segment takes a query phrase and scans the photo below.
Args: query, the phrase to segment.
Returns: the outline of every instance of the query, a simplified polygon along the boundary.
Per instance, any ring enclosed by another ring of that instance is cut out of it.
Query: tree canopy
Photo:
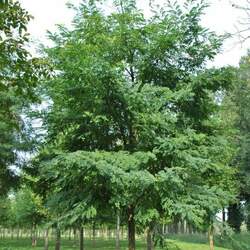
[[[229,210],[230,213],[229,220],[230,225],[237,231],[239,232],[242,223],[245,219],[249,228],[249,213],[248,209],[250,197],[250,179],[249,156],[249,93],[250,89],[249,80],[249,52],[246,56],[242,57],[240,63],[239,68],[237,71],[237,80],[234,85],[233,91],[229,92],[227,97],[225,100],[225,106],[227,109],[226,115],[228,116],[229,112],[231,113],[231,119],[230,123],[234,130],[234,134],[233,141],[235,145],[236,149],[235,157],[233,159],[233,163],[238,169],[237,179],[240,192],[238,198],[238,204],[233,204]]]
[[[29,228],[33,247],[40,229],[45,230],[45,250],[48,246],[50,233],[55,233],[55,250],[60,250],[60,240],[64,230],[74,234],[74,242],[78,231],[80,250],[84,250],[84,230],[92,229],[92,238],[95,243],[96,228],[106,226],[116,230],[116,249],[119,250],[119,227],[128,229],[128,250],[136,250],[136,234],[146,233],[147,250],[152,250],[154,245],[164,246],[166,223],[171,231],[178,223],[187,228],[208,232],[211,250],[213,249],[213,236],[218,213],[223,212],[222,220],[239,233],[243,220],[250,231],[250,182],[249,155],[250,133],[249,96],[250,90],[249,77],[250,53],[242,58],[238,67],[207,67],[221,51],[225,36],[221,36],[202,26],[202,18],[209,4],[204,0],[166,1],[161,7],[149,0],[150,15],[138,8],[137,0],[85,0],[79,6],[67,5],[76,12],[70,28],[58,24],[56,33],[48,32],[51,46],[40,45],[40,57],[35,57],[29,52],[32,45],[26,26],[33,17],[16,0],[0,1],[0,219],[1,233],[8,235]],[[222,238],[233,240],[228,233],[226,224],[222,223]],[[235,6],[245,11],[249,15],[249,7]],[[236,243],[237,250],[245,246]],[[228,209],[228,219],[224,214]]]
[[[232,68],[207,69],[206,65],[220,50],[223,39],[200,25],[201,17],[207,5],[202,1],[187,1],[183,6],[176,3],[153,11],[152,17],[148,18],[136,7],[136,1],[114,1],[115,10],[107,14],[102,7],[102,1],[88,1],[81,4],[73,23],[73,30],[60,25],[56,34],[48,34],[55,45],[45,50],[54,70],[54,76],[44,83],[44,96],[48,102],[48,106],[42,116],[44,128],[47,132],[44,148],[34,161],[33,166],[41,184],[45,186],[47,200],[61,201],[64,215],[75,211],[77,216],[85,215],[90,218],[106,211],[105,207],[120,209],[127,219],[129,233],[129,250],[135,249],[135,224],[144,216],[144,225],[148,226],[157,217],[172,219],[177,214],[199,225],[206,221],[211,224],[214,215],[232,199],[235,191],[233,169],[228,165],[231,159],[230,146],[223,134],[223,124],[218,111],[220,94],[231,87],[234,72]]]
[[[25,126],[23,117],[21,114],[24,108],[37,99],[34,89],[38,83],[38,79],[45,73],[42,61],[36,58],[32,58],[27,49],[29,38],[26,27],[31,17],[16,1],[10,1],[0,5],[0,127],[1,131],[0,140],[0,195],[5,194],[16,181],[16,174],[10,167],[13,165],[20,166],[20,161],[18,156],[18,152],[27,150],[28,140],[28,136],[25,132]]]

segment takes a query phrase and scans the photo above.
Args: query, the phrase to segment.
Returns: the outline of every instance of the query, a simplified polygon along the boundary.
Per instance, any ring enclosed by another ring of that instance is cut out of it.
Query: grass
[[[208,242],[206,235],[199,234],[187,235],[183,235],[179,234],[177,235],[169,235],[170,242],[175,244],[182,250],[209,250]],[[38,245],[34,248],[31,247],[31,239],[21,239],[17,240],[13,239],[0,239],[0,250],[43,250],[43,240],[38,240]],[[97,245],[93,246],[93,241],[86,239],[85,244],[87,250],[95,250],[93,249],[102,250],[115,250],[115,243],[114,239],[110,240],[100,238],[96,240],[96,244]],[[233,239],[241,243],[245,244],[246,248],[242,249],[250,249],[250,233],[242,233],[233,235]],[[215,243],[216,245],[215,250],[227,250],[232,249],[232,244],[227,240],[223,240],[219,238],[215,238]],[[74,244],[74,240],[67,240],[63,239],[61,250],[77,250],[78,248],[77,244]],[[137,240],[136,245],[136,250],[146,250],[145,240]],[[127,240],[121,240],[121,250],[127,250]],[[54,244],[51,240],[50,245],[50,250],[54,249]],[[233,249],[240,250],[236,244]],[[156,248],[155,250],[160,250]]]
[[[31,241],[28,239],[12,240],[8,239],[0,239],[0,250],[43,250],[43,241],[39,240],[36,248],[32,248],[31,245]],[[94,248],[93,243],[93,242],[89,240],[85,240],[85,245],[87,250],[95,250],[93,249],[102,250],[115,250],[114,244],[115,246],[114,240],[102,240],[98,239]],[[179,246],[181,250],[209,250],[209,248],[207,244],[194,243],[190,242],[184,242],[176,240],[172,240],[171,242],[172,242]],[[78,246],[74,246],[74,242],[72,241],[67,240],[63,240],[61,249],[64,250],[74,250],[78,249]],[[145,250],[146,246],[144,242],[140,240],[137,241],[136,249],[139,250]],[[122,239],[121,244],[121,250],[126,250],[127,248],[127,241]],[[215,250],[228,250],[225,248],[215,247]],[[49,249],[54,249],[54,246],[52,241]]]
[[[215,245],[219,247],[223,247],[227,249],[241,250],[242,249],[246,250],[250,250],[250,234],[248,233],[243,233],[239,234],[234,234],[232,237],[233,241],[228,238],[223,239],[219,237],[215,237]],[[207,243],[207,239],[206,235],[199,234],[187,235],[183,235],[179,234],[177,235],[170,235],[169,238],[178,242],[180,242],[179,246],[182,246],[182,242],[184,244],[190,243],[191,244],[196,244],[196,246],[199,244],[205,244]],[[195,247],[191,249],[196,249]],[[185,248],[185,250],[188,249],[189,248]]]
[[[182,242],[178,242],[178,244],[177,244],[180,248],[182,250],[209,250],[209,246],[207,244],[191,243]],[[215,247],[215,250],[227,250],[227,248],[217,247]]]

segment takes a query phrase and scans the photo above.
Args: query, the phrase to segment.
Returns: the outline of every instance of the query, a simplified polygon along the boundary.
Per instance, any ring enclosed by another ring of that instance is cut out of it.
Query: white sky
[[[56,24],[63,24],[70,25],[72,19],[74,14],[71,9],[70,11],[65,4],[69,0],[19,0],[24,8],[28,10],[30,14],[34,15],[34,20],[32,20],[28,28],[34,41],[49,44],[46,35],[46,30],[55,31],[56,29]],[[240,18],[244,14],[233,8],[229,0],[209,0],[211,5],[207,10],[207,12],[203,19],[203,25],[220,34],[224,34],[226,32],[235,32],[235,26]],[[241,56],[246,54],[247,48],[250,48],[250,40],[243,44],[243,46],[239,44],[237,39],[232,39],[225,43],[223,51],[224,52],[218,55],[212,65],[216,66],[233,65],[237,65]],[[147,12],[146,5],[147,7],[147,1],[143,0],[138,0],[138,6]],[[237,4],[246,5],[246,0],[234,0]],[[72,0],[69,2],[76,4],[82,1],[80,0]],[[164,0],[163,0],[156,1],[163,4]]]

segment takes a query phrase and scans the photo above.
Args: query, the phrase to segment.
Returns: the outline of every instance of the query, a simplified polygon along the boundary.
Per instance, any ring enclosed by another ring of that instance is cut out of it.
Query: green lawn
[[[177,244],[180,248],[182,250],[209,250],[209,246],[207,244],[191,243],[182,242],[178,242],[178,244]],[[215,246],[215,250],[227,250],[226,248],[216,247]]]
[[[220,246],[228,249],[241,250],[250,250],[250,234],[248,233],[244,233],[244,232],[240,234],[234,234],[232,237],[233,241],[226,238],[215,237],[215,242],[216,246]],[[169,235],[169,238],[176,241],[180,243],[179,245],[183,248],[182,244],[186,245],[187,243],[194,244],[193,248],[190,249],[199,249],[194,247],[198,244],[206,244],[207,242],[207,237],[206,235],[198,234],[189,235],[183,234],[184,235],[179,234],[177,235]],[[189,249],[187,246],[184,246],[184,250]]]
[[[0,239],[0,250],[43,250],[43,242],[42,240],[38,241],[38,246],[35,248],[33,248],[29,245],[31,244],[30,240],[23,240],[25,239],[19,240],[6,240]],[[94,247],[92,241],[86,240],[86,249],[89,250],[99,249],[108,250],[115,250],[114,245],[114,241],[110,240],[97,240],[96,242],[96,246]],[[172,241],[175,242],[181,249],[182,250],[209,250],[209,248],[207,244],[192,243],[177,241]],[[64,250],[74,250],[78,249],[78,247],[73,245],[75,244],[71,241],[64,241],[63,240],[61,249]],[[146,248],[145,244],[141,241],[137,241],[137,249],[140,250],[145,250]],[[127,248],[126,247],[127,243],[124,239],[122,242],[122,246],[121,250],[126,250]],[[226,248],[222,248],[216,247],[215,250],[226,250]],[[52,245],[51,243],[50,250],[54,249],[53,243]]]

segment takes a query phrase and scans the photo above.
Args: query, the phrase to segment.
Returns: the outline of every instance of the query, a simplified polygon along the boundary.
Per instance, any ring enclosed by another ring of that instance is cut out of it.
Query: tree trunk
[[[178,234],[179,232],[179,220],[176,220],[174,224],[174,228],[175,234]]]
[[[18,240],[20,236],[20,231],[19,227],[17,227],[16,234],[16,239]]]
[[[69,228],[68,235],[68,239],[70,242],[71,238],[71,228]]]
[[[35,247],[37,245],[36,232],[36,226],[37,225],[33,224],[32,229],[32,247]]]
[[[243,221],[243,217],[240,204],[233,204],[228,207],[228,224],[233,228],[235,232],[240,233],[241,227],[241,225]]]
[[[73,245],[76,246],[77,245],[77,241],[76,228],[73,228],[73,237],[74,241]]]
[[[250,196],[246,203],[247,210],[246,221],[247,229],[249,233],[250,231]]]
[[[130,206],[128,209],[128,250],[135,250],[135,229],[134,212],[134,208]]]
[[[49,234],[49,229],[47,229],[45,230],[44,239],[44,250],[48,250],[49,246],[49,236],[48,238]]]
[[[226,215],[225,208],[223,208],[222,213],[222,221],[223,223],[226,222]]]
[[[120,219],[119,210],[117,213],[116,229],[116,250],[120,250]]]
[[[95,247],[96,243],[96,224],[94,221],[92,229],[92,233],[93,247]]]
[[[61,244],[61,232],[59,228],[57,226],[56,231],[56,239],[55,246],[55,250],[60,250]]]
[[[121,239],[124,239],[124,226],[122,226],[121,229]]]
[[[209,242],[210,250],[214,250],[214,243],[213,230],[213,226],[212,224],[209,228],[209,235],[208,233],[209,237]]]
[[[193,229],[191,224],[189,222],[188,225],[188,233],[191,234],[193,233]]]
[[[180,223],[180,233],[183,234],[185,233],[185,227],[184,223],[185,223],[183,219]]]
[[[108,239],[109,237],[108,230],[108,226],[105,226],[105,238]]]
[[[147,250],[153,250],[154,248],[152,236],[152,231],[150,227],[148,227],[146,231],[147,235],[146,239],[147,237]]]
[[[111,228],[112,227],[108,226],[107,231],[107,235],[108,239],[111,239],[112,235]]]
[[[84,250],[84,230],[82,226],[81,225],[79,232],[80,236],[79,234],[80,247],[80,250]]]

